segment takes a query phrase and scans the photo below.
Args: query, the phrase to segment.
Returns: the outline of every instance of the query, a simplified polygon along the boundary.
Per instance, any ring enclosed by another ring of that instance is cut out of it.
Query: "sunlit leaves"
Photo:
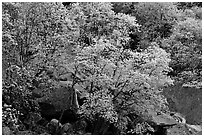
[[[90,95],[94,95],[95,101],[92,100],[92,96],[82,107],[81,109],[84,113],[87,110],[92,112],[86,112],[93,115],[98,113],[101,114],[109,108],[113,119],[118,119],[116,114],[120,114],[122,110],[145,113],[151,110],[153,111],[156,109],[166,109],[165,106],[166,101],[162,95],[159,95],[160,89],[162,87],[169,84],[172,84],[172,80],[165,75],[171,70],[168,66],[170,61],[169,56],[165,51],[155,45],[154,45],[143,52],[133,52],[127,49],[119,48],[111,44],[107,41],[103,42],[101,40],[94,45],[89,46],[82,49],[78,53],[76,57],[76,64],[74,64],[78,66],[78,71],[83,74],[86,75],[85,79],[84,86],[87,86],[87,91]],[[99,106],[105,102],[100,102],[100,98],[104,98],[103,101],[108,100],[105,108]],[[94,103],[94,108],[89,106]],[[95,108],[99,107],[102,109],[92,109]]]
[[[83,115],[94,120],[96,116],[102,117],[109,122],[121,126],[121,129],[125,129],[128,122],[127,113],[135,113],[151,115],[149,111],[166,109],[165,106],[166,101],[163,96],[159,94],[162,87],[172,83],[172,80],[165,75],[170,71],[169,62],[170,62],[169,55],[155,43],[149,43],[149,47],[139,52],[133,51],[129,49],[130,33],[137,31],[141,27],[137,22],[136,18],[122,13],[115,13],[112,9],[112,3],[74,3],[67,9],[60,3],[13,3],[5,9],[3,16],[4,27],[3,25],[3,46],[4,52],[8,57],[9,63],[17,64],[20,69],[25,68],[31,75],[31,79],[38,80],[50,89],[60,86],[58,78],[60,74],[69,72],[71,76],[67,77],[73,87],[77,84],[84,88],[82,92],[86,92],[87,96],[86,100],[80,108],[79,112]],[[137,12],[144,18],[142,25],[147,27],[144,33],[148,33],[156,29],[155,27],[148,29],[149,26],[154,25],[159,22],[159,28],[165,19],[173,23],[174,17],[169,14],[172,10],[171,4],[152,4],[142,3],[142,10],[139,6]],[[60,110],[64,110],[70,107],[69,101],[65,96],[61,97],[61,95],[69,96],[66,87],[63,91],[55,92],[48,94],[55,106]],[[182,23],[175,28],[178,35],[183,34],[181,27],[189,23]],[[19,91],[27,91],[27,85],[18,84]],[[18,82],[17,79],[23,77],[20,73],[10,84]],[[186,30],[191,32],[190,37],[198,30]],[[152,11],[146,11],[146,4],[147,9],[153,7]],[[155,34],[157,36],[150,36],[152,40],[159,35]],[[65,100],[66,104],[61,104],[61,100]],[[9,57],[10,53],[15,61]],[[200,37],[199,32],[196,36]],[[11,10],[15,9],[16,13]],[[33,87],[38,89],[38,86]]]
[[[112,7],[110,3],[79,3],[77,4],[73,4],[72,9],[70,9],[70,11],[69,16],[75,20],[76,24],[78,24],[78,28],[80,33],[79,41],[81,46],[89,45],[102,38],[106,39],[111,40],[111,43],[115,43],[115,41],[118,41],[118,43],[123,43],[124,45],[128,42],[129,38],[128,36],[131,29],[136,29],[138,28],[138,24],[136,22],[134,17],[131,17],[127,15],[119,13],[120,14],[116,14],[112,11]]]

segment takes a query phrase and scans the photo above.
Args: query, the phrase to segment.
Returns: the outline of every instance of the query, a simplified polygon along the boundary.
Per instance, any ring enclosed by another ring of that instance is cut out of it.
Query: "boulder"
[[[168,114],[160,112],[158,113],[152,112],[152,116],[148,121],[149,124],[151,124],[149,125],[153,127],[155,132],[152,134],[157,135],[166,135],[167,133],[167,129],[172,127],[178,124],[178,122],[172,117]]]
[[[164,113],[159,113],[161,114],[154,114],[152,117],[151,121],[155,123],[157,125],[165,127],[170,127],[175,125],[179,123],[174,119],[174,118],[169,115]]]
[[[78,104],[77,95],[75,89],[72,88],[68,86],[64,86],[62,87],[61,87],[54,89],[44,97],[40,99],[38,99],[38,102],[43,103],[50,104],[54,106],[56,110],[56,111],[60,111],[69,109],[74,108],[72,109],[77,109],[79,107]]]
[[[52,119],[48,124],[48,126],[58,127],[62,127],[61,123],[56,119]]]
[[[79,107],[78,99],[78,95],[75,89],[72,88],[68,86],[62,86],[64,87],[60,87],[53,90],[45,96],[41,98],[38,99],[38,104],[39,102],[40,109],[42,116],[46,118],[47,120],[51,120],[53,118],[59,119],[63,111],[64,111],[63,117],[64,116],[68,114],[69,116],[72,115],[76,115],[76,113]],[[74,111],[74,113],[69,113],[70,111]],[[70,117],[74,117],[76,116],[72,116]],[[70,121],[65,121],[68,122]]]
[[[47,129],[50,134],[59,134],[60,131],[62,127],[62,124],[56,119],[52,119],[46,126]]]
[[[83,88],[76,84],[77,89],[73,88],[69,86],[69,82],[65,81],[60,81],[59,83],[59,87],[50,91],[42,97],[37,99],[39,106],[40,106],[40,110],[42,117],[49,121],[53,119],[61,119],[60,121],[62,124],[67,122],[72,123],[76,122],[78,119],[77,111],[79,107],[79,105],[82,105],[87,95],[82,93],[85,93],[80,91]],[[62,118],[61,116],[62,114]]]
[[[68,123],[65,123],[62,127],[60,134],[67,134],[68,135],[73,133],[73,128],[72,124]]]
[[[45,102],[39,102],[40,109],[41,113],[42,116],[49,120],[52,120],[49,118],[54,117],[52,116],[56,114],[56,110],[55,106],[49,103]]]

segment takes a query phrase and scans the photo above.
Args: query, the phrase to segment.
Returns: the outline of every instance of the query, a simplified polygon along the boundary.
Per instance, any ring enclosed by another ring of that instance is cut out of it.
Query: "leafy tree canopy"
[[[170,62],[169,55],[156,44],[154,44],[149,48],[140,53],[136,52],[133,52],[127,48],[129,37],[128,33],[129,33],[131,29],[137,29],[138,25],[134,17],[120,13],[116,14],[112,9],[111,3],[80,3],[73,6],[69,15],[74,17],[76,22],[80,28],[80,35],[79,39],[83,40],[83,36],[91,36],[91,43],[86,43],[85,41],[80,41],[75,50],[76,57],[74,62],[72,63],[77,74],[81,75],[82,79],[81,83],[86,90],[89,96],[85,104],[81,106],[80,113],[92,119],[96,116],[100,116],[117,125],[124,124],[121,128],[125,126],[128,123],[123,123],[121,118],[126,117],[129,112],[147,114],[151,111],[166,109],[165,106],[166,100],[159,94],[161,91],[161,87],[172,83],[172,80],[165,75],[171,70],[168,66],[169,62]]]
[[[201,61],[202,49],[202,28],[201,21],[202,9],[196,6],[192,8],[184,10],[178,10],[175,3],[148,3],[144,2],[138,3],[121,3],[77,2],[69,4],[65,7],[62,3],[26,3],[15,2],[11,3],[2,3],[2,30],[3,96],[3,102],[11,104],[18,110],[25,114],[30,111],[39,111],[35,107],[36,98],[32,96],[33,89],[43,88],[42,92],[46,94],[59,110],[64,110],[70,108],[69,101],[65,99],[68,95],[71,99],[73,94],[75,99],[76,108],[80,114],[92,120],[101,119],[105,119],[104,125],[112,123],[122,132],[126,130],[130,121],[128,115],[133,113],[140,116],[148,118],[154,116],[157,111],[168,111],[166,99],[161,94],[162,88],[173,83],[173,81],[168,75],[173,71],[177,79],[182,81],[186,84],[201,87],[201,79],[202,65]],[[78,109],[76,90],[72,90],[77,86],[83,88],[83,93],[87,95],[86,102]],[[67,84],[69,87],[64,88],[63,91],[53,90],[61,86],[59,81],[61,75],[67,74]],[[62,100],[68,103],[63,104]]]

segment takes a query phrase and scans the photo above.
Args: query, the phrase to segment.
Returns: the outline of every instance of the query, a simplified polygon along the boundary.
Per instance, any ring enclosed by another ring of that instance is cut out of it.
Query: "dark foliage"
[[[180,9],[184,10],[187,9],[191,9],[193,7],[197,7],[195,6],[200,7],[202,7],[202,2],[179,2],[176,4],[178,9],[180,10]]]

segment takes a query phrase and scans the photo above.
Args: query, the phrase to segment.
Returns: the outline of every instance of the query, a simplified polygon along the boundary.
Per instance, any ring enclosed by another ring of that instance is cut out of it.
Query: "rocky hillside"
[[[167,98],[168,104],[169,102],[169,107],[171,111],[178,112],[184,116],[186,120],[187,123],[193,125],[201,125],[202,123],[202,89],[201,89],[182,87],[181,84],[177,84],[173,86],[165,89],[163,93]]]

